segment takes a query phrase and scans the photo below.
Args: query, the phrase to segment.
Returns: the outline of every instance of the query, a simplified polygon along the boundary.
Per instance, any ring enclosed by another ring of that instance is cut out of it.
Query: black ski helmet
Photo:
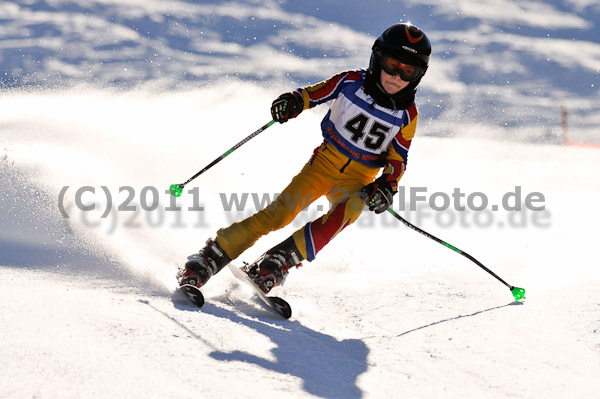
[[[400,23],[392,26],[385,30],[376,40],[372,47],[372,52],[366,78],[365,90],[379,105],[393,109],[406,109],[413,103],[417,85],[419,84],[429,65],[431,54],[431,44],[425,33],[415,26],[409,23]],[[419,67],[422,71],[417,78],[411,81],[409,85],[398,93],[391,95],[386,92],[380,84],[381,68],[381,59],[387,55],[404,63]]]

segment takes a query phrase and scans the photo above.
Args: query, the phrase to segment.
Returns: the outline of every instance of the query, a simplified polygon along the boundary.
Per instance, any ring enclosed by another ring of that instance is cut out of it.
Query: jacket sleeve
[[[347,71],[341,72],[323,81],[297,90],[301,94],[304,101],[304,109],[312,108],[320,104],[327,102],[336,98],[345,86],[355,81],[363,79],[361,71]]]
[[[406,168],[408,157],[408,152],[413,138],[415,134],[418,117],[418,112],[416,107],[414,104],[407,110],[408,118],[408,123],[403,125],[391,144],[386,159],[383,174],[387,174],[392,175],[397,184],[406,170]],[[397,186],[395,188],[397,191]]]

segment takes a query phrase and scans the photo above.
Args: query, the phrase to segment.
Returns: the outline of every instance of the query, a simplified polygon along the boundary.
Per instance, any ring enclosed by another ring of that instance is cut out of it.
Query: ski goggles
[[[402,80],[409,82],[413,81],[417,79],[422,75],[423,71],[421,67],[408,64],[402,62],[386,54],[382,54],[380,61],[382,69],[388,74],[394,76],[399,75]]]

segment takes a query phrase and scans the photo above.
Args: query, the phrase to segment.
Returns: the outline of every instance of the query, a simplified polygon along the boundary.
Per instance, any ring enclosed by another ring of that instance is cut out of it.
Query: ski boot
[[[185,265],[185,269],[180,269],[177,278],[180,286],[189,284],[200,288],[215,274],[232,261],[229,257],[220,247],[216,241],[209,239],[206,243],[205,247],[197,253],[188,256],[188,260]]]
[[[268,251],[253,264],[245,266],[245,270],[250,277],[266,295],[273,287],[282,285],[289,273],[290,268],[294,266],[298,267],[302,266],[301,262],[303,259],[294,242],[292,236],[286,240]]]

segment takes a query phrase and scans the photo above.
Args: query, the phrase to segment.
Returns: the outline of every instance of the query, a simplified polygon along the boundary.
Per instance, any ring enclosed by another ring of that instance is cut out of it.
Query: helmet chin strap
[[[388,96],[388,97],[392,104],[394,110],[398,110],[395,99],[394,98],[395,95],[392,95],[388,93],[387,92],[383,87],[381,84],[380,80],[379,79],[376,83],[377,88],[383,93]],[[402,91],[403,90],[407,89],[405,88],[396,93],[396,94],[400,94]]]

